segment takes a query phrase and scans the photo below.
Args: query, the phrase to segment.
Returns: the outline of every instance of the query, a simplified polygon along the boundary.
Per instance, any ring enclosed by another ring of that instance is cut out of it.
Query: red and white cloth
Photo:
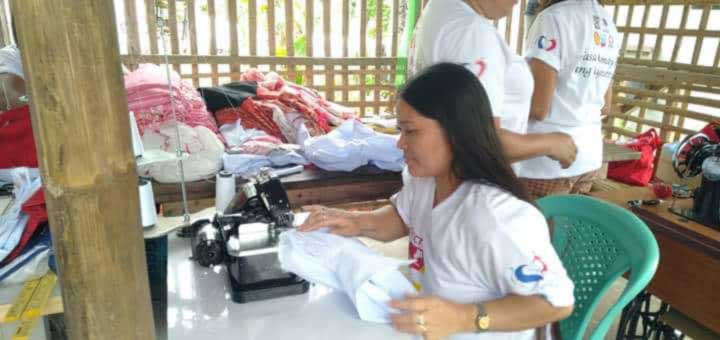
[[[171,95],[178,121],[191,127],[204,126],[214,133],[223,141],[213,115],[208,112],[204,101],[195,88],[187,82],[182,80],[176,72],[171,71],[170,80],[171,87],[168,83],[166,70],[160,66],[152,64],[143,64],[137,69],[125,76],[125,83],[128,99],[128,109],[135,114],[140,134],[144,135],[146,129],[153,129],[157,132],[163,124],[173,121]]]
[[[297,131],[300,125],[304,125],[312,136],[323,135],[331,130],[331,125],[338,126],[345,120],[355,118],[355,113],[352,109],[330,102],[321,97],[316,91],[285,80],[274,72],[263,73],[255,69],[251,69],[241,74],[241,81],[254,81],[258,83],[256,98],[248,98],[238,107],[228,107],[217,111],[215,115],[219,125],[231,124],[239,119],[245,128],[257,128],[288,143],[297,143]]]

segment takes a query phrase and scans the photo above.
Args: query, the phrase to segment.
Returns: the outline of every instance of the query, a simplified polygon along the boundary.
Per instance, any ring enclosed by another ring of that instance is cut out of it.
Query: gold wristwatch
[[[486,313],[485,306],[481,303],[476,304],[477,310],[477,314],[475,320],[476,328],[476,332],[484,332],[489,330],[490,324],[490,316]]]

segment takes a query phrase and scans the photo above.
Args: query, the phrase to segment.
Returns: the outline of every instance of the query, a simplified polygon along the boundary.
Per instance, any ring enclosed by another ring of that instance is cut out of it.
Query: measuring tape
[[[16,298],[12,306],[5,316],[5,322],[14,322],[20,320],[22,321],[12,336],[12,340],[26,340],[34,328],[57,282],[57,277],[53,272],[49,272],[41,278],[26,283],[23,287],[20,293]]]

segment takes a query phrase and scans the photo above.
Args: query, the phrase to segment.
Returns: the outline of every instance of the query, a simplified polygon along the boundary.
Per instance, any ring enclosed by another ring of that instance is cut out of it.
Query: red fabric
[[[255,69],[251,69],[244,72],[241,76],[241,81],[254,81],[258,83],[257,94],[254,98],[248,98],[242,104],[240,109],[219,111],[215,113],[219,125],[234,123],[241,115],[245,117],[241,124],[247,128],[260,128],[271,135],[281,138],[276,134],[283,131],[273,119],[273,107],[279,108],[291,123],[295,120],[288,118],[288,114],[299,113],[302,117],[310,135],[315,136],[325,134],[331,130],[331,125],[339,125],[344,120],[354,118],[353,110],[330,102],[320,96],[318,92],[282,79],[277,73],[273,72],[264,73]],[[286,141],[288,136],[281,137]]]
[[[700,129],[700,133],[704,133],[709,138],[711,142],[715,143],[719,143],[720,141],[720,136],[718,136],[718,132],[720,129],[720,121],[715,121],[708,123],[701,131]]]
[[[640,186],[647,186],[653,175],[655,151],[663,144],[657,132],[654,128],[643,133],[624,145],[629,148],[641,152],[641,158],[637,160],[610,162],[608,166],[608,172],[607,177],[625,183]]]
[[[227,108],[219,110],[215,113],[217,121],[220,125],[227,124],[232,124],[239,119],[244,128],[263,130],[270,135],[279,138],[283,143],[287,143],[287,140],[276,123],[272,120],[272,109],[259,105],[251,99],[247,98],[239,108]]]
[[[38,164],[34,139],[32,129],[29,106],[23,106],[1,113],[0,114],[0,156],[0,169],[14,168],[23,166],[37,168]]]
[[[28,215],[29,219],[18,244],[8,256],[4,259],[0,265],[6,265],[19,255],[39,226],[48,222],[48,215],[44,198],[44,192],[42,188],[34,192],[36,193],[21,206],[21,211]]]

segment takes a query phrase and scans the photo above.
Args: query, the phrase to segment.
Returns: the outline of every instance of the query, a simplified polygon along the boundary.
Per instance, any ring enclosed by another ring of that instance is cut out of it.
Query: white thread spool
[[[151,181],[140,177],[139,184],[140,205],[141,213],[141,220],[143,228],[148,228],[154,226],[157,222],[157,216]]]
[[[216,210],[223,213],[228,206],[235,195],[235,178],[233,173],[228,171],[223,170],[218,173],[216,177]]]
[[[134,157],[137,158],[142,156],[144,152],[144,148],[135,117],[132,111],[129,114],[130,119],[131,135],[132,144]]]

